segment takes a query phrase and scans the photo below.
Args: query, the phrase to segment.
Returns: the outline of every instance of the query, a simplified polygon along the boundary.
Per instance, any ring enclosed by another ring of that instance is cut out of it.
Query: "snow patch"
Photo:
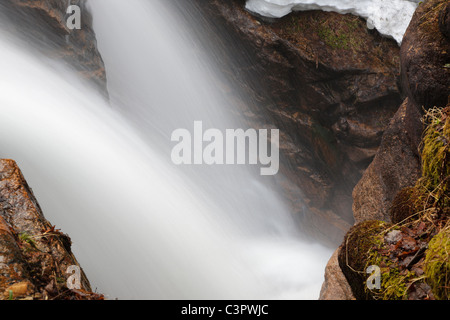
[[[366,19],[370,29],[376,28],[381,34],[393,38],[400,44],[420,0],[247,0],[246,7],[249,11],[266,17],[275,18],[280,18],[294,11],[320,10],[337,12],[343,14],[351,13]]]

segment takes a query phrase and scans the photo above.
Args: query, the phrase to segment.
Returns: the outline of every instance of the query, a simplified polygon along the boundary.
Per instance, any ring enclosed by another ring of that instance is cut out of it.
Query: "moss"
[[[19,235],[19,239],[23,242],[29,244],[31,248],[36,249],[37,249],[37,246],[36,241],[33,239],[34,238],[27,233],[25,232],[20,234]]]
[[[424,121],[427,126],[424,132],[422,147],[422,178],[418,180],[415,186],[403,189],[396,195],[389,210],[393,226],[378,221],[371,221],[360,224],[352,228],[347,235],[339,257],[339,263],[357,299],[379,299],[388,300],[411,299],[450,299],[450,264],[449,260],[450,246],[450,226],[448,220],[450,209],[450,116],[450,107],[430,109],[424,117]],[[366,284],[369,275],[364,272],[370,266],[379,266],[381,274],[381,288],[370,290]],[[394,228],[399,231],[399,241],[391,237],[385,240],[385,235]]]
[[[443,109],[436,108],[430,110],[425,117],[425,122],[427,122],[427,127],[425,131],[423,139],[422,160],[422,174],[424,181],[424,186],[428,188],[428,190],[432,191],[439,187],[441,188],[443,192],[447,192],[449,184],[448,178],[450,175],[450,167],[449,163],[450,157],[450,127],[449,108]]]
[[[371,294],[366,289],[366,283],[368,275],[366,273],[367,265],[377,265],[377,263],[368,263],[372,258],[371,254],[382,245],[384,231],[390,226],[388,223],[380,221],[365,221],[351,228],[344,239],[344,243],[339,254],[339,263],[352,289],[356,299],[360,300],[371,299]]]
[[[288,36],[294,37],[299,33],[302,31],[302,27],[297,16],[293,15],[290,17],[290,21],[286,24],[286,31],[288,34]]]
[[[380,289],[369,290],[366,285],[366,292],[372,299],[381,300],[403,300],[407,298],[409,285],[418,277],[415,273],[407,270],[401,270],[396,263],[391,260],[389,256],[383,255],[379,253],[387,249],[383,240],[380,238],[380,245],[376,250],[372,250],[369,254],[369,258],[367,260],[366,268],[372,265],[380,267],[381,275],[381,285]]]
[[[324,41],[327,45],[333,49],[360,49],[361,45],[361,39],[354,38],[353,34],[358,28],[360,24],[360,20],[356,18],[351,20],[345,21],[337,25],[331,25],[328,20],[324,20],[320,25],[318,29],[318,34],[320,39]]]
[[[406,299],[409,285],[417,276],[415,273],[407,270],[401,270],[395,261],[392,261],[388,247],[384,239],[387,232],[398,229],[398,227],[394,226],[388,228],[388,225],[384,225],[383,229],[379,232],[370,236],[367,240],[372,244],[367,253],[365,260],[364,271],[370,266],[376,266],[380,268],[381,276],[381,285],[379,289],[369,289],[366,283],[369,276],[367,273],[363,279],[363,283],[366,297],[369,299],[382,300],[399,300]]]
[[[389,214],[393,223],[395,224],[408,222],[417,217],[417,213],[421,212],[423,205],[423,200],[422,193],[418,191],[418,189],[414,187],[409,187],[401,190],[395,197],[389,210]]]
[[[422,144],[422,177],[417,183],[416,188],[422,192],[424,198],[427,198],[426,208],[433,208],[434,212],[441,214],[447,211],[450,206],[450,113],[450,107],[445,108],[436,108],[430,109],[424,117],[424,121],[427,126],[424,132]]]
[[[437,299],[446,300],[450,300],[450,263],[449,259],[450,249],[450,228],[448,227],[434,237],[430,242],[426,254],[424,269],[426,277],[426,282],[431,286],[433,293]]]
[[[412,284],[420,279],[419,275],[414,271],[408,269],[403,265],[399,264],[399,260],[392,256],[401,252],[393,251],[391,245],[385,242],[385,237],[388,232],[401,229],[400,227],[380,221],[367,221],[354,226],[347,235],[343,246],[340,251],[339,260],[340,265],[352,289],[357,300],[401,300],[408,299],[409,290]],[[369,289],[367,282],[370,276],[366,271],[369,266],[376,266],[380,268],[380,288],[376,289]]]
[[[319,28],[318,33],[319,37],[330,47],[333,49],[348,49],[350,44],[350,42],[349,35],[344,33],[338,33],[332,30],[329,26],[323,25]]]

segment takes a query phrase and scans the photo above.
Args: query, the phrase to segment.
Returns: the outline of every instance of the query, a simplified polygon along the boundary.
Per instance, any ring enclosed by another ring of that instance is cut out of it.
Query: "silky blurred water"
[[[49,220],[71,236],[74,244],[73,250],[91,282],[92,286],[109,298],[136,299],[318,299],[325,266],[331,254],[330,249],[304,239],[280,194],[270,181],[258,175],[259,171],[247,166],[175,166],[170,160],[170,133],[177,128],[191,129],[195,120],[203,121],[206,128],[240,128],[243,124],[231,114],[234,106],[226,99],[221,88],[226,82],[197,44],[195,36],[186,33],[187,27],[164,1],[128,0],[96,0],[90,2],[99,49],[105,62],[110,102],[105,101],[101,95],[63,66],[38,55],[24,45],[16,43],[10,35],[0,31],[0,157],[16,159]]]

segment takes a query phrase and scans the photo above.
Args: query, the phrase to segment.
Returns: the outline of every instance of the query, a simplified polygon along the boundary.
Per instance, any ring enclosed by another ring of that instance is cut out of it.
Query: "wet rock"
[[[338,259],[339,249],[335,251],[335,252],[329,261],[326,267],[325,276],[325,280],[322,287],[319,300],[355,300],[352,290],[339,265]]]
[[[382,134],[401,102],[397,81],[399,76],[399,49],[395,41],[383,38],[376,32],[368,31],[365,22],[358,17],[327,12],[297,12],[278,20],[259,19],[244,10],[244,1],[235,0],[227,1],[198,1],[198,7],[210,21],[211,39],[216,39],[215,45],[224,54],[217,60],[224,61],[223,71],[249,99],[241,98],[245,117],[251,127],[276,127],[281,129],[281,172],[288,178],[276,181],[285,188],[288,198],[306,233],[318,235],[332,243],[340,243],[344,234],[354,222],[351,207],[352,202],[351,193],[362,174],[372,160],[381,141]],[[228,37],[220,37],[226,33]]]
[[[91,292],[91,288],[88,280],[71,251],[67,243],[68,236],[62,233],[46,220],[32,191],[15,162],[11,160],[0,160],[0,295],[0,299],[79,299],[83,298],[90,299],[102,299],[102,296]],[[82,297],[67,287],[67,279],[72,275],[65,273],[71,265],[80,268],[80,288],[87,297]],[[52,283],[52,290],[48,289]]]
[[[88,80],[98,88],[103,95],[107,96],[105,67],[97,47],[97,43],[92,26],[92,18],[90,13],[87,9],[87,0],[74,0],[70,1],[52,0],[1,0],[0,5],[0,27],[5,31],[12,32],[14,39],[21,39],[24,44],[31,44],[30,50],[38,50],[45,56],[60,60],[75,69],[81,77]],[[67,20],[69,16],[66,12],[69,5],[79,5],[81,12],[81,29],[70,30],[67,26]]]
[[[358,231],[373,219],[392,221],[397,224],[406,223],[409,227],[398,230],[390,231],[384,239],[386,243],[384,247],[377,240],[378,251],[370,251],[382,262],[387,283],[392,283],[392,290],[377,298],[435,299],[434,295],[431,291],[430,285],[423,281],[414,281],[424,274],[424,254],[430,237],[436,232],[433,228],[446,223],[427,219],[412,221],[419,218],[416,198],[422,195],[417,190],[416,184],[421,176],[421,157],[419,148],[423,130],[421,107],[429,108],[434,106],[443,107],[447,104],[450,87],[449,69],[445,67],[449,62],[448,33],[448,1],[430,0],[420,5],[406,33],[401,50],[401,77],[402,91],[408,96],[384,133],[381,145],[373,161],[353,191],[353,208]],[[361,270],[362,264],[358,262],[358,258],[350,257],[354,264],[348,264],[347,256],[355,254],[352,250],[342,249],[339,253],[341,267],[358,300],[368,298],[362,279],[353,270]],[[360,239],[352,239],[355,232],[348,232],[346,239],[350,237],[353,244],[370,237],[371,233],[360,232]],[[367,259],[366,252],[359,251],[361,260]],[[443,217],[445,221],[445,215],[436,215],[435,218]]]

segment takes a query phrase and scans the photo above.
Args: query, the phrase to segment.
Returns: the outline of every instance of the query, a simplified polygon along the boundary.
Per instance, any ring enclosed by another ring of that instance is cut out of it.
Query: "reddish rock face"
[[[14,161],[10,160],[0,160],[0,299],[98,299],[103,299],[101,295],[90,293],[91,289],[89,282],[71,251],[71,243],[70,238],[51,225],[45,218],[31,190]],[[66,272],[71,265],[81,269],[80,289],[68,290],[66,281],[72,274]]]
[[[0,26],[5,30],[12,32],[15,38],[20,38],[26,43],[31,43],[30,50],[38,50],[43,54],[52,58],[60,59],[65,63],[73,68],[84,78],[88,79],[100,89],[103,94],[107,97],[106,86],[106,78],[104,64],[100,54],[97,49],[95,34],[92,28],[92,18],[86,7],[86,0],[76,0],[70,1],[70,5],[78,5],[81,9],[81,29],[70,30],[67,26],[67,20],[69,16],[66,12],[68,7],[68,2],[59,0],[2,0],[0,4]]]
[[[225,53],[218,60],[223,62],[223,71],[243,92],[242,96],[251,98],[240,103],[244,115],[252,127],[278,127],[281,132],[281,171],[287,179],[277,181],[286,191],[286,195],[306,232],[336,244],[341,241],[344,234],[353,223],[351,191],[373,158],[380,143],[382,135],[402,101],[397,84],[399,73],[399,48],[395,42],[381,37],[378,33],[367,30],[366,22],[354,16],[323,12],[298,12],[279,20],[258,19],[244,10],[244,1],[235,0],[225,1],[198,1],[198,9],[204,11],[211,34],[210,38]]]

